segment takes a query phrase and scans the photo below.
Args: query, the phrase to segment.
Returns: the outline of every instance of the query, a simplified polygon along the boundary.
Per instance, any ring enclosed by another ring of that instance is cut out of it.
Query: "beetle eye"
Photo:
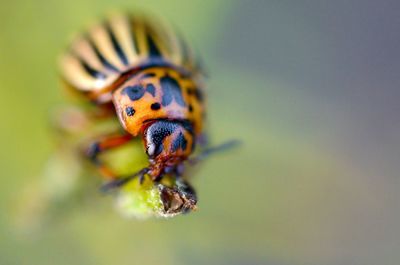
[[[164,131],[153,131],[151,130],[147,133],[146,138],[147,145],[146,147],[146,151],[149,157],[154,157],[160,154],[163,150],[163,141],[166,136],[167,136]]]
[[[146,149],[147,154],[151,157],[154,155],[155,147],[155,145],[153,144],[148,144],[147,147],[147,151]]]

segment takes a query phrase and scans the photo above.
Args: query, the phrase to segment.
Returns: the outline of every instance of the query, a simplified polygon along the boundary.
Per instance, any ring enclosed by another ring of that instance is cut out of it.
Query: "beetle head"
[[[159,120],[154,122],[145,129],[143,136],[146,152],[149,157],[153,162],[168,165],[168,166],[175,165],[184,160],[193,152],[194,146],[194,139],[192,126],[188,123],[179,121]]]

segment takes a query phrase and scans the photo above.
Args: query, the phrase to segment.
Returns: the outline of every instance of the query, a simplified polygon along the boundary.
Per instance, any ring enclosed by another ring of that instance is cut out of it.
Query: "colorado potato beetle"
[[[142,15],[116,14],[94,25],[74,39],[68,49],[62,56],[60,65],[63,78],[67,85],[84,96],[87,100],[92,102],[103,115],[117,117],[123,129],[122,134],[105,136],[89,145],[85,153],[109,181],[104,186],[104,191],[123,185],[133,178],[138,176],[141,181],[148,175],[156,184],[166,174],[174,175],[178,184],[175,188],[162,190],[167,203],[173,202],[186,209],[194,208],[197,200],[194,190],[181,177],[183,173],[183,163],[189,159],[204,137],[203,121],[205,114],[203,80],[205,76],[197,58],[184,40],[165,23],[159,23]],[[99,154],[127,143],[135,137],[141,137],[150,164],[132,176],[122,177],[118,176],[99,159]],[[214,149],[207,149],[200,158]]]

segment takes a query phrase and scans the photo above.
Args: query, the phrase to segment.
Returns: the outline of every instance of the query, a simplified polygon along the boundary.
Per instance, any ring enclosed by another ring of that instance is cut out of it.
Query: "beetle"
[[[59,61],[62,77],[67,86],[78,92],[95,105],[98,111],[108,116],[116,116],[124,130],[120,134],[107,135],[93,141],[85,151],[86,156],[92,161],[109,182],[103,187],[106,190],[123,185],[134,177],[139,177],[142,182],[146,174],[156,183],[166,174],[174,174],[178,180],[183,172],[183,162],[189,158],[202,137],[205,112],[205,99],[203,86],[204,72],[194,54],[186,42],[165,23],[159,23],[142,15],[122,14],[116,14],[95,24],[74,39]],[[150,165],[131,176],[120,178],[98,158],[101,153],[125,144],[135,137],[141,137]],[[194,190],[188,188],[192,192],[194,197]]]

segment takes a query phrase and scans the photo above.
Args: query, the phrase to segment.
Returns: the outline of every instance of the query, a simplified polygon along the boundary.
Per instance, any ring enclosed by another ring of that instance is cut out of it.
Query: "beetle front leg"
[[[130,141],[132,139],[132,135],[128,134],[115,134],[113,135],[109,135],[102,138],[91,143],[85,152],[85,156],[90,159],[90,160],[98,169],[102,175],[106,178],[110,180],[116,179],[117,175],[108,167],[100,160],[98,156],[103,152],[123,145]]]
[[[136,173],[124,178],[117,178],[110,181],[102,186],[101,189],[102,192],[109,192],[117,188],[119,188],[123,186],[133,179],[137,177],[139,177],[139,181],[141,185],[142,184],[144,179],[145,174],[147,174],[149,170],[148,168],[143,168],[143,169],[137,172]]]

